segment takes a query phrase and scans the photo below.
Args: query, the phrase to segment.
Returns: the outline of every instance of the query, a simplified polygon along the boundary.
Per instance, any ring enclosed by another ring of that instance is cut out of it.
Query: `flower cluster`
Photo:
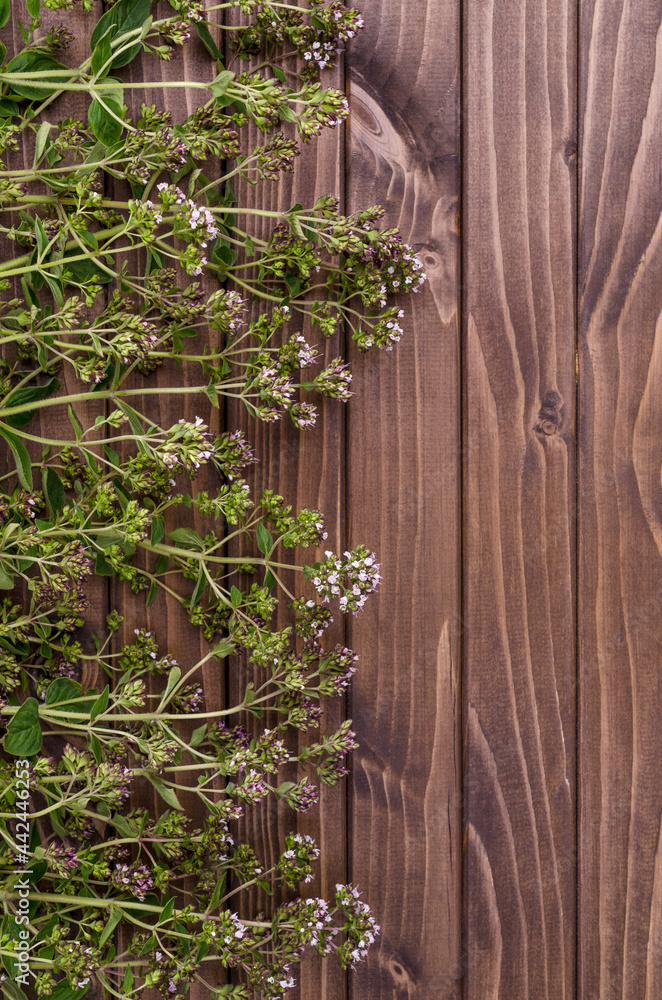
[[[351,611],[355,613],[363,607],[368,595],[374,591],[380,582],[380,565],[376,560],[376,556],[362,545],[351,551],[346,551],[343,558],[339,558],[331,551],[327,551],[325,561],[316,563],[311,567],[306,567],[306,576],[311,579],[317,592],[326,603],[333,597],[337,597],[340,608],[343,612]]]

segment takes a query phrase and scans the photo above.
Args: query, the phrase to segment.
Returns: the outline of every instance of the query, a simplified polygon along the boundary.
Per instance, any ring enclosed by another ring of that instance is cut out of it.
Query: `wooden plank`
[[[201,104],[200,90],[161,87],[161,82],[208,80],[215,70],[215,63],[197,39],[193,37],[177,52],[173,61],[162,61],[149,54],[142,54],[120,72],[121,77],[132,83],[155,83],[153,87],[129,89],[124,96],[133,121],[140,116],[141,103],[156,105],[157,110],[170,112],[173,123],[179,124]],[[145,610],[143,596],[134,596],[124,584],[115,581],[114,598],[119,611],[125,615],[123,638],[128,642],[136,626],[157,630],[163,654],[169,652],[188,668],[208,652],[209,644],[205,641],[200,628],[191,626],[176,600],[161,591],[149,609]],[[199,414],[214,432],[218,432],[218,411],[213,409],[204,395],[182,396],[165,393],[141,399],[140,405],[161,427],[168,428],[182,418],[193,421]],[[203,384],[199,366],[190,364],[179,367],[167,362],[149,376],[136,375],[132,384],[137,388],[161,386],[164,390],[177,386]],[[223,706],[224,686],[217,663],[204,667],[196,683],[204,676],[207,708],[212,710]],[[215,475],[204,469],[189,492],[215,487]],[[167,531],[186,521],[186,508],[177,508],[166,525]],[[201,330],[194,344],[201,354],[209,335],[209,330]],[[145,253],[129,256],[131,266],[140,268],[146,265]],[[208,294],[219,286],[213,277],[200,278]],[[196,514],[194,527],[209,530],[209,523]],[[127,184],[120,186],[117,196],[124,199],[132,196]],[[184,593],[190,592],[190,586],[179,579],[175,585]],[[193,281],[180,271],[180,284],[185,285]]]
[[[532,4],[519,0],[464,0],[464,319],[466,332],[464,530],[464,677],[466,867],[465,872],[465,996],[474,1000],[570,1000],[574,997],[575,897],[575,747],[573,593],[574,539],[574,181],[575,7],[567,0]]]
[[[351,996],[359,1000],[460,997],[460,894],[461,890],[459,638],[460,479],[458,198],[459,194],[459,3],[428,1],[410,5],[397,0],[366,0],[360,5],[367,24],[352,47],[349,65],[350,139],[347,172],[347,211],[381,203],[386,209],[386,225],[400,225],[405,240],[420,250],[429,280],[422,294],[403,299],[405,336],[391,355],[354,355],[355,397],[350,403],[347,445],[348,508],[350,544],[365,543],[379,553],[384,581],[379,592],[350,624],[350,645],[361,654],[349,705],[360,747],[354,754],[350,810],[351,878],[374,911],[383,931],[377,944],[351,977]]]
[[[255,498],[266,488],[280,494],[295,508],[317,508],[325,515],[328,539],[324,546],[342,550],[346,547],[343,461],[344,419],[342,402],[319,397],[314,400],[319,412],[316,428],[299,432],[288,417],[273,425],[249,419],[242,404],[230,401],[227,411],[228,430],[241,428],[253,445],[260,462],[247,475]],[[320,804],[302,816],[270,797],[260,805],[247,808],[241,831],[269,870],[283,851],[285,833],[296,831],[313,837],[322,852],[313,883],[300,887],[304,896],[318,895],[333,901],[336,883],[346,882],[346,790],[344,781],[334,787],[320,786]],[[242,180],[233,184],[240,206],[271,211],[286,211],[298,202],[310,208],[321,195],[343,196],[344,129],[326,130],[308,146],[301,145],[292,173],[281,173],[277,182],[260,181],[255,187]],[[298,986],[287,995],[295,1000],[343,1000],[347,978],[333,957],[323,959],[309,950],[300,966],[291,967]],[[294,311],[284,335],[300,332],[329,361],[341,352],[340,335],[326,340]],[[346,715],[342,699],[323,699],[323,732],[334,733]],[[251,890],[244,913],[273,909],[284,897],[279,891],[269,900],[262,891]],[[277,220],[243,216],[240,221],[254,235],[267,240]],[[253,672],[238,669],[230,679],[230,699],[236,701]],[[339,615],[325,634],[324,645],[328,648],[344,641],[343,625]],[[335,69],[324,72],[323,86],[342,88],[344,68],[341,57]],[[283,561],[313,562],[321,553],[310,550],[282,551]],[[251,125],[244,130],[245,152],[265,142],[264,134]],[[286,597],[281,594],[280,625],[291,623]],[[283,581],[300,595],[302,581],[286,574]],[[246,67],[228,53],[227,66],[238,72]],[[249,729],[267,724],[248,718],[242,722]],[[254,304],[253,312],[270,310],[270,304]],[[240,23],[240,15],[228,13],[228,23]],[[301,734],[301,746],[310,742],[310,735]],[[288,74],[287,85],[294,85],[294,76]]]
[[[173,61],[162,61],[149,54],[142,54],[117,74],[131,83],[148,82],[156,86],[126,90],[125,100],[134,121],[139,117],[141,103],[154,104],[158,111],[169,110],[174,125],[180,123],[202,103],[201,92],[193,89],[161,87],[161,82],[207,80],[215,73],[215,63],[194,35],[177,53]],[[118,635],[116,651],[133,640],[135,628],[144,628],[156,635],[160,655],[172,654],[185,673],[209,652],[210,645],[205,639],[201,628],[192,624],[176,599],[160,589],[149,609],[145,608],[145,593],[133,594],[126,584],[114,579],[112,583],[113,606],[125,617]],[[163,428],[168,428],[182,418],[193,422],[199,414],[215,434],[219,432],[219,411],[213,408],[204,395],[181,396],[164,393],[140,398],[140,408]],[[160,386],[164,390],[179,386],[202,384],[200,368],[193,364],[183,364],[181,368],[167,362],[148,377],[137,374],[133,380],[133,388]],[[204,711],[214,711],[226,707],[225,663],[210,660],[192,679],[204,689]],[[210,529],[209,521],[194,510],[191,514],[183,507],[177,507],[166,517],[166,533],[185,523],[204,535]],[[156,817],[165,811],[166,806],[153,788],[144,783],[132,795],[131,804],[147,806]],[[177,489],[194,494],[203,489],[215,494],[219,478],[210,468],[204,468],[192,485],[181,479]],[[201,825],[207,814],[195,796],[182,797],[192,827]],[[199,971],[214,985],[220,987],[228,982],[228,972],[218,963]],[[200,329],[197,339],[185,342],[201,354],[210,338],[209,329]],[[191,583],[176,575],[167,584],[181,594],[190,595]],[[193,981],[190,993],[191,1000],[202,1000],[210,994],[203,984]],[[213,276],[203,276],[200,280],[206,293],[216,290],[218,283]],[[141,251],[129,258],[132,267],[146,267],[146,254]],[[127,184],[119,185],[115,197],[125,199],[132,196]],[[182,288],[193,280],[180,271],[178,282]],[[182,784],[190,782],[190,774],[176,776]],[[162,690],[162,679],[154,679],[155,690]]]
[[[581,428],[580,451],[580,801],[580,974],[578,996],[583,1000],[651,1000],[662,992],[662,900],[660,826],[662,803],[659,763],[662,744],[659,721],[662,705],[659,665],[662,637],[658,612],[662,589],[662,551],[660,466],[662,462],[662,399],[660,395],[662,351],[662,244],[660,171],[662,167],[662,7],[659,2],[601,4],[587,0],[582,5],[580,267]]]

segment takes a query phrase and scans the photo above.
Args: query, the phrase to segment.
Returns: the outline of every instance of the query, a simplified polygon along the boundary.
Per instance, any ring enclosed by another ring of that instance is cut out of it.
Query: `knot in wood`
[[[394,985],[398,991],[402,991],[406,990],[408,997],[415,984],[415,980],[409,969],[398,955],[392,955],[388,960],[387,966],[392,978]]]
[[[536,432],[550,436],[557,433],[562,423],[561,409],[562,407],[562,398],[557,391],[549,391],[543,398],[541,406],[538,415],[538,420],[534,428]]]

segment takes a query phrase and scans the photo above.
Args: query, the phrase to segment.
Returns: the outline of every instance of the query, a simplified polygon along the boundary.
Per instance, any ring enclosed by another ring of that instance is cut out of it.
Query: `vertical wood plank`
[[[579,908],[581,934],[579,996],[582,1000],[651,1000],[662,992],[662,899],[660,825],[662,806],[660,775],[662,689],[659,666],[662,641],[658,610],[662,593],[662,393],[662,244],[660,171],[662,167],[662,5],[658,2],[604,4],[595,0],[582,3],[580,269],[581,428],[580,449],[580,743],[581,747]]]
[[[267,488],[276,492],[297,510],[305,507],[319,509],[325,517],[328,537],[324,547],[342,551],[345,547],[345,488],[343,454],[344,426],[343,404],[334,399],[315,398],[318,416],[315,428],[303,431],[297,430],[288,416],[274,425],[249,419],[242,404],[229,401],[227,416],[229,430],[240,428],[253,445],[259,463],[247,472],[254,498]],[[313,837],[322,853],[315,869],[315,881],[300,890],[305,897],[317,895],[333,901],[336,883],[346,882],[346,787],[343,781],[332,787],[320,785],[320,804],[301,816],[271,797],[247,810],[241,829],[269,870],[283,851],[285,834],[294,830]],[[307,146],[300,143],[293,173],[280,173],[278,181],[261,181],[256,185],[237,180],[233,186],[241,207],[285,212],[297,203],[311,208],[321,195],[343,196],[344,127],[323,131],[322,135]],[[291,967],[298,986],[288,994],[294,1000],[342,1000],[346,993],[346,976],[333,956],[325,960],[309,949],[300,965]],[[326,341],[293,307],[291,320],[285,327],[284,337],[300,331],[328,362],[342,352],[339,334]],[[323,699],[322,731],[332,734],[346,717],[342,699]],[[239,224],[266,241],[278,220],[243,216]],[[251,890],[247,912],[274,908],[282,900],[283,892],[269,898],[260,890]],[[246,681],[256,678],[246,668],[236,670],[230,680],[230,702],[241,700]],[[344,63],[339,55],[335,69],[323,72],[322,85],[343,90]],[[322,640],[327,648],[344,641],[343,625],[338,614]],[[265,142],[264,135],[252,124],[244,130],[245,152]],[[282,550],[283,561],[314,562],[322,553]],[[287,597],[280,593],[279,625],[291,623]],[[299,575],[285,573],[283,581],[299,595],[303,584]],[[239,73],[247,67],[228,52],[227,66]],[[295,86],[294,60],[286,62],[288,86]],[[277,719],[257,723],[248,716],[242,723],[247,727],[273,725]],[[253,315],[272,309],[270,302],[253,304]],[[241,23],[239,12],[227,13],[228,23]],[[301,735],[301,744],[310,743],[310,736]]]
[[[144,53],[122,70],[121,75],[127,82],[157,84],[125,91],[125,100],[133,121],[140,116],[141,103],[156,105],[157,111],[169,111],[173,124],[179,124],[203,102],[202,91],[180,88],[162,88],[160,84],[175,80],[208,80],[215,71],[215,63],[197,39],[193,38],[176,53],[173,61],[163,61]],[[144,627],[156,631],[163,655],[168,651],[188,669],[210,649],[199,628],[191,626],[177,601],[160,590],[154,603],[146,611],[143,594],[135,596],[126,585],[115,580],[113,593],[117,609],[125,616],[123,639],[130,642],[135,627]],[[205,396],[181,396],[165,393],[140,399],[141,408],[163,427],[168,428],[182,418],[193,421],[199,414],[214,432],[218,432],[218,411],[214,410]],[[136,375],[133,384],[136,388],[160,386],[165,389],[176,386],[203,384],[199,367],[191,364],[178,367],[167,362],[149,376]],[[224,684],[217,662],[204,667],[196,681],[205,680],[205,697],[208,710],[222,707]],[[204,469],[191,492],[204,488],[215,488],[214,474]],[[194,343],[201,354],[210,335],[209,329],[200,329]],[[179,508],[166,526],[170,531],[185,518],[185,508]],[[128,258],[133,267],[146,267],[145,253]],[[200,278],[208,294],[218,286],[214,278]],[[125,183],[117,195],[124,200],[132,195]],[[208,523],[196,514],[196,526],[208,530]],[[179,282],[183,286],[194,280],[182,274]],[[181,592],[188,593],[191,587],[185,584]],[[181,484],[182,491],[186,491],[186,481]]]
[[[391,355],[355,355],[353,365],[357,394],[350,404],[347,442],[348,514],[351,545],[363,542],[379,553],[384,580],[379,592],[350,624],[350,645],[361,653],[349,706],[360,747],[354,754],[350,809],[351,877],[377,915],[383,931],[377,944],[351,977],[351,996],[357,1000],[450,999],[460,996],[460,921],[461,859],[458,659],[460,498],[459,319],[459,119],[459,3],[424,0],[409,5],[397,0],[364,0],[360,5],[366,26],[352,48],[349,61],[350,141],[347,163],[347,211],[378,203],[386,208],[386,226],[399,225],[405,239],[420,252],[429,280],[421,294],[403,299],[405,336]]]
[[[575,7],[570,1],[464,0],[464,315],[466,335],[464,529],[465,887],[465,996],[471,1000],[570,1000],[574,997],[575,897],[575,743],[573,602],[574,532],[574,289]]]
[[[164,88],[160,84],[175,80],[206,81],[215,73],[215,63],[194,35],[176,54],[172,61],[164,61],[144,52],[117,74],[128,82],[155,85],[126,90],[125,99],[132,120],[139,118],[141,103],[156,105],[157,111],[169,111],[173,124],[179,124],[206,100],[204,92],[182,88]],[[126,583],[113,579],[111,589],[112,606],[125,617],[116,639],[118,652],[124,643],[132,643],[135,628],[145,628],[155,635],[161,655],[172,654],[185,672],[209,652],[210,644],[204,638],[201,628],[190,623],[187,615],[175,598],[160,589],[149,608],[145,607],[146,591],[134,595]],[[215,434],[219,431],[219,411],[213,408],[205,395],[179,396],[165,392],[139,399],[141,409],[163,428],[169,428],[181,418],[192,421],[199,415]],[[136,373],[131,387],[168,388],[202,384],[200,368],[192,363],[179,367],[167,362],[147,377]],[[205,711],[215,711],[225,707],[225,663],[212,660],[194,676],[194,682],[203,684]],[[209,520],[194,510],[191,515],[183,506],[175,509],[166,518],[166,533],[186,522],[203,534],[210,530]],[[154,816],[162,815],[167,807],[156,791],[145,782],[132,793],[132,805],[147,806]],[[194,494],[203,489],[215,494],[219,478],[210,468],[204,468],[192,485],[181,479],[178,489]],[[188,813],[191,827],[200,826],[206,813],[195,798],[184,793],[181,800]],[[199,971],[210,982],[219,988],[227,982],[228,974],[219,961]],[[207,295],[218,287],[216,279],[208,275],[192,280],[180,271],[178,282],[183,288],[193,280],[200,280]],[[195,340],[187,341],[202,353],[212,335],[208,328],[200,328]],[[190,992],[190,1000],[202,1000],[210,994],[203,984],[194,980]],[[167,582],[179,593],[189,596],[191,586],[179,576]],[[129,259],[137,274],[146,267],[146,254],[141,250]],[[128,184],[115,181],[117,199],[125,200],[132,196]],[[179,775],[183,785],[191,780],[189,776]],[[162,680],[155,680],[156,690],[162,690]],[[123,447],[119,453],[128,453],[134,449]],[[213,163],[210,170],[218,170],[218,163]]]

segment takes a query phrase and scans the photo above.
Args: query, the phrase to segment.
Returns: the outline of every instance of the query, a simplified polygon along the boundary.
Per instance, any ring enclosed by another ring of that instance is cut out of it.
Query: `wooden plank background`
[[[304,151],[291,178],[239,192],[246,203],[275,209],[335,192],[347,212],[378,202],[422,257],[429,279],[423,293],[406,302],[406,336],[391,356],[359,355],[349,343],[357,394],[347,407],[328,401],[313,433],[252,423],[231,405],[220,417],[229,427],[244,426],[262,460],[253,481],[327,513],[333,547],[364,542],[380,553],[384,580],[379,597],[335,635],[360,652],[360,669],[347,701],[328,712],[327,726],[350,714],[360,742],[346,786],[325,790],[319,810],[299,819],[299,829],[320,839],[324,857],[315,890],[330,894],[336,881],[357,882],[383,928],[368,961],[349,975],[317,959],[302,966],[301,1000],[655,1000],[662,998],[662,683],[662,221],[662,0],[356,0],[367,25],[328,82],[347,89],[351,122]],[[268,863],[295,817],[270,805],[254,810],[245,832]],[[191,637],[165,601],[150,608],[150,621],[183,653]],[[134,77],[204,72],[209,58],[191,47],[184,63],[131,67]],[[208,672],[205,685],[211,706],[233,693]],[[115,591],[130,631],[142,610]],[[195,106],[180,90],[169,104],[176,117]],[[162,401],[163,420],[181,415]]]

